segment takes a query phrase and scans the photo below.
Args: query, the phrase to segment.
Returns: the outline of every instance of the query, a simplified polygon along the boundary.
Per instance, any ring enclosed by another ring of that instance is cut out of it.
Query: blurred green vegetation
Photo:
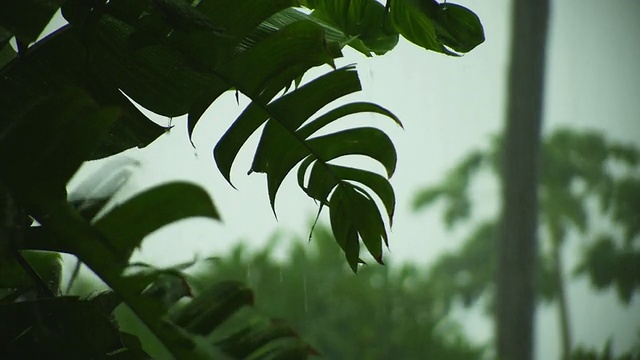
[[[334,243],[327,227],[317,226],[310,244],[299,238],[293,239],[284,262],[273,259],[274,249],[281,237],[275,235],[266,247],[252,253],[243,245],[238,245],[229,256],[219,258],[196,276],[198,283],[221,278],[228,278],[246,281],[255,292],[257,308],[271,316],[284,319],[327,359],[481,359],[485,348],[473,343],[464,336],[460,325],[451,319],[442,303],[429,284],[425,269],[406,264],[401,266],[362,265],[357,274],[353,274],[343,260],[340,250]]]
[[[323,359],[449,359],[456,360],[485,359],[488,355],[488,344],[476,344],[464,335],[463,325],[453,320],[441,297],[429,283],[427,269],[410,264],[361,265],[357,274],[353,273],[332,238],[328,227],[320,225],[315,229],[311,243],[293,235],[279,233],[272,236],[264,247],[251,251],[246,244],[240,243],[227,255],[200,262],[189,272],[188,281],[196,294],[209,284],[222,280],[236,280],[245,282],[253,290],[256,305],[243,311],[237,323],[250,323],[254,327],[260,327],[266,322],[287,324],[319,353]],[[160,358],[166,353],[154,338],[129,310],[123,307],[115,312],[121,329],[139,337],[148,353]],[[95,286],[94,282],[81,275],[73,288],[74,293],[85,293]],[[222,340],[236,329],[233,324],[220,331],[225,334],[218,340]],[[279,258],[275,254],[285,248],[287,252]],[[272,320],[265,320],[267,314]]]
[[[543,139],[541,150],[541,177],[538,188],[539,207],[538,226],[537,296],[539,301],[557,304],[564,354],[571,354],[574,349],[577,359],[601,359],[597,353],[573,347],[570,321],[570,304],[566,290],[566,282],[578,276],[588,277],[594,289],[601,291],[614,288],[621,303],[629,305],[640,286],[640,150],[636,145],[615,142],[599,132],[571,129],[556,129]],[[502,138],[496,137],[487,148],[471,152],[450,170],[441,182],[421,189],[414,198],[414,209],[419,210],[443,204],[442,222],[449,228],[464,227],[468,234],[459,250],[444,254],[430,267],[429,284],[450,307],[458,299],[466,307],[474,306],[481,299],[486,300],[488,313],[493,314],[496,271],[496,250],[499,227],[498,219],[476,210],[481,205],[473,184],[490,178],[498,182],[502,160]],[[576,264],[566,265],[561,250],[570,239],[579,239],[581,251]],[[610,354],[606,348],[601,354]]]

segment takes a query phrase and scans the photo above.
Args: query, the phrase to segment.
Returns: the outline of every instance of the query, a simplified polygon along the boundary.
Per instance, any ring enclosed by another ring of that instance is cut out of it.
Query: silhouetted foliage
[[[219,358],[223,356],[263,358],[306,358],[316,352],[281,323],[254,328],[245,323],[242,332],[221,342],[209,339],[229,322],[242,321],[242,312],[253,304],[253,293],[242,283],[222,280],[192,292],[180,266],[160,269],[130,262],[130,256],[147,235],[178,220],[193,217],[220,218],[208,194],[197,185],[178,182],[150,188],[114,206],[107,206],[122,183],[121,168],[106,167],[94,177],[93,189],[83,194],[67,194],[66,184],[84,161],[112,156],[130,148],[147,146],[167,130],[153,123],[130,100],[152,112],[170,118],[187,114],[189,138],[205,111],[216,99],[230,91],[241,92],[252,101],[219,140],[213,152],[217,167],[229,182],[237,153],[251,135],[262,128],[250,171],[266,174],[271,206],[285,177],[297,166],[299,187],[331,213],[332,232],[354,272],[357,268],[360,243],[364,244],[375,259],[382,263],[382,244],[389,244],[384,216],[391,220],[396,200],[388,179],[395,170],[397,152],[384,131],[371,127],[350,128],[319,136],[315,132],[346,116],[364,112],[380,113],[400,125],[395,115],[375,103],[351,102],[315,116],[323,107],[361,89],[355,66],[335,67],[343,47],[350,46],[368,56],[392,50],[401,35],[428,50],[454,55],[469,51],[485,39],[478,17],[463,6],[433,3],[428,12],[411,0],[395,0],[386,7],[374,0],[296,1],[73,0],[57,1],[0,1],[0,202],[0,305],[0,356],[58,357],[68,348],[68,357],[148,359],[135,339],[120,330],[111,314],[116,305],[125,304],[144,323],[173,358],[186,359]],[[74,255],[111,288],[105,294],[87,298],[60,296],[60,252]],[[384,174],[332,164],[333,159],[354,154],[370,157],[385,166]],[[39,40],[40,33],[58,10],[68,23]],[[302,79],[309,69],[327,64],[331,68],[315,79]],[[85,345],[69,350],[70,342],[80,340]],[[264,341],[246,342],[259,335]],[[263,335],[278,333],[278,340]],[[102,298],[110,299],[105,309]]]

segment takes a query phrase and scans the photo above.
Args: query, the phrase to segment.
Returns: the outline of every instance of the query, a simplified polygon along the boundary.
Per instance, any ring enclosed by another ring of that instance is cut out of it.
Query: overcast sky
[[[463,58],[452,58],[429,52],[403,41],[390,54],[369,60],[348,49],[338,65],[356,63],[365,90],[348,99],[376,102],[393,111],[405,123],[402,131],[386,118],[366,114],[348,124],[368,122],[387,131],[396,145],[399,158],[397,171],[392,180],[397,196],[397,209],[391,236],[391,251],[385,258],[390,262],[411,261],[425,265],[444,251],[458,247],[466,229],[445,233],[437,210],[414,213],[410,210],[411,199],[420,187],[440,180],[446,171],[471,149],[486,146],[490,135],[501,130],[504,120],[506,74],[508,58],[510,2],[503,0],[462,2],[478,13],[485,27],[487,41]],[[145,149],[129,151],[124,156],[141,160],[141,165],[133,170],[133,177],[124,191],[129,194],[157,183],[180,179],[198,182],[209,190],[223,217],[223,223],[191,219],[167,228],[147,240],[137,258],[160,264],[168,264],[191,259],[197,252],[203,255],[222,254],[242,239],[259,246],[277,229],[293,231],[306,238],[309,222],[316,210],[315,204],[300,191],[293,177],[284,182],[277,201],[278,222],[274,219],[267,196],[265,177],[260,174],[246,175],[257,138],[242,151],[231,176],[238,190],[232,189],[218,172],[212,159],[212,147],[247,103],[243,98],[239,107],[232,95],[217,100],[199,124],[194,135],[195,149],[188,143],[183,119],[173,119],[173,130]],[[553,1],[548,56],[544,127],[545,133],[559,126],[599,129],[616,139],[640,145],[640,68],[640,2],[633,0],[604,1],[588,0]],[[614,335],[614,349],[627,350],[637,337],[635,325],[640,324],[640,303],[636,297],[628,309],[619,308],[613,293],[593,295],[586,281],[572,282],[569,295],[575,343],[601,348],[609,336]],[[560,352],[555,310],[544,308],[538,314],[538,359],[555,359]],[[491,216],[497,207],[496,184],[487,183],[478,188],[478,199],[483,202],[482,213]],[[465,321],[477,339],[486,339],[491,331],[486,320],[476,312],[464,313]],[[565,248],[567,258],[580,249],[575,241]],[[85,175],[96,169],[95,164],[82,170]],[[168,119],[156,119],[165,125]],[[80,176],[71,185],[81,182]]]

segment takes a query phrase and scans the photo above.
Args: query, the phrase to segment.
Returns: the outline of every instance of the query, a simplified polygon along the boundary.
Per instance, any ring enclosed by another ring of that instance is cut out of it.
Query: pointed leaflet
[[[273,207],[278,188],[291,169],[306,156],[310,153],[309,147],[305,146],[304,140],[294,132],[302,123],[327,104],[343,96],[360,90],[360,85],[357,75],[350,66],[331,72],[284,96],[270,104],[267,109],[270,116],[270,120],[264,130],[253,161],[252,170],[256,172],[263,172],[267,174],[268,186],[271,203]]]
[[[253,133],[268,119],[268,115],[257,102],[252,102],[241,114],[221,138],[214,148],[213,155],[219,170],[227,181],[232,185],[231,178],[231,167],[241,148]],[[267,102],[280,91],[280,86],[267,89],[259,99]]]
[[[357,228],[360,236],[368,251],[378,263],[383,264],[382,255],[382,245],[383,241],[388,247],[388,238],[384,224],[374,200],[360,187],[355,187],[352,193],[352,220]],[[345,216],[348,214],[341,214],[340,215]]]
[[[218,219],[219,215],[206,192],[197,185],[175,182],[150,189],[128,200],[115,208],[95,222],[95,227],[101,231],[110,241],[113,246],[119,251],[124,261],[128,259],[134,249],[139,246],[145,236],[158,229],[173,222],[190,217],[203,216]]]
[[[274,144],[269,153],[261,156],[263,167],[257,169],[267,173],[269,194],[272,206],[273,207],[278,188],[290,170],[307,155],[311,155],[324,163],[344,155],[365,155],[380,162],[385,168],[389,177],[394,173],[397,158],[394,146],[386,134],[376,128],[355,128],[307,140],[303,143],[297,142],[286,142],[286,138],[291,138],[290,134],[280,129],[270,134],[270,142]],[[289,148],[282,145],[289,143]],[[383,197],[388,198],[385,194],[379,196]],[[315,181],[310,178],[310,182]]]
[[[179,47],[199,60],[205,66],[214,67],[223,62],[233,61],[233,57],[239,54],[239,47],[244,51],[258,43],[254,41],[248,48],[243,39],[261,23],[270,16],[279,11],[295,5],[295,1],[291,0],[264,1],[258,2],[245,0],[231,2],[206,0],[198,3],[195,8],[225,29],[223,36],[215,37],[210,36],[205,39],[202,34],[173,34],[170,38],[173,44]],[[197,99],[189,110],[188,128],[189,136],[193,133],[194,128],[204,112],[220,94],[214,89],[206,89]],[[260,63],[266,62],[271,56],[260,58]],[[242,42],[246,46],[238,46]]]
[[[225,178],[230,182],[231,166],[240,149],[254,131],[258,129],[269,117],[266,104],[285,86],[310,68],[331,61],[332,57],[325,45],[322,29],[310,22],[298,22],[285,28],[242,55],[220,71],[233,80],[234,85],[241,91],[252,99],[252,104],[240,115],[215,146],[214,155],[218,168]],[[261,66],[254,65],[262,62]]]
[[[302,127],[298,130],[298,134],[305,139],[312,135],[314,133],[332,122],[348,115],[364,112],[377,113],[389,117],[400,126],[402,127],[400,120],[392,113],[388,110],[376,104],[365,102],[355,102],[340,106],[315,119]]]
[[[334,166],[325,162],[318,162],[314,157],[309,156],[300,164],[298,171],[298,184],[307,194],[309,196],[321,203],[321,207],[328,204],[329,195],[342,179],[340,178],[332,171]],[[310,179],[308,185],[305,182],[304,178],[310,165],[313,164]]]
[[[319,162],[315,162],[310,174],[308,187],[306,189],[308,195],[323,203],[328,203],[328,195],[339,182],[343,184],[345,180],[355,181],[366,186],[379,196],[382,201],[388,215],[389,220],[392,221],[395,204],[395,197],[393,189],[387,179],[382,176],[375,173],[364,170],[330,164],[326,164]]]
[[[357,229],[351,220],[352,213],[350,213],[348,194],[348,190],[344,187],[338,187],[331,198],[329,205],[331,209],[330,216],[331,229],[337,242],[344,252],[347,261],[352,270],[356,273],[359,260],[359,242]]]
[[[254,131],[255,131],[267,120],[268,116],[263,109],[268,102],[285,88],[302,72],[306,71],[309,65],[301,61],[299,63],[291,66],[282,72],[270,78],[268,84],[261,92],[259,96],[253,98],[252,101],[224,134],[214,149],[214,156],[219,169],[227,181],[231,184],[230,173],[232,164],[240,149]],[[193,127],[197,123],[191,123],[192,119],[200,117],[217,95],[216,93],[205,93],[201,98],[197,99],[193,106],[189,115],[189,131],[193,131]],[[236,89],[236,97],[238,92]]]
[[[379,129],[368,127],[361,127],[342,131],[322,136],[309,139],[307,142],[319,159],[325,162],[345,155],[364,155],[378,161],[385,167],[388,177],[392,176],[395,170],[397,159],[397,155],[392,142],[386,134]]]
[[[215,150],[218,166],[229,183],[231,165],[240,148],[249,137],[267,118],[264,108],[276,95],[296,81],[310,68],[327,62],[331,63],[333,57],[340,55],[333,49],[325,47],[323,42],[317,38],[313,41],[309,41],[308,24],[293,26],[284,30],[241,56],[233,62],[244,61],[244,65],[253,68],[252,62],[258,62],[262,65],[256,68],[257,73],[249,74],[236,64],[227,64],[223,76],[228,77],[227,82],[236,88],[236,95],[238,90],[249,96],[252,102],[223,136],[222,140],[217,145]],[[207,91],[195,100],[189,115],[189,131],[193,131],[195,120],[199,118],[219,94],[214,91]],[[292,36],[301,40],[297,47],[286,47],[286,43]],[[291,53],[280,48],[283,44]],[[247,85],[246,80],[253,81],[253,85]],[[280,49],[275,53],[270,53],[275,49]],[[241,79],[242,83],[232,79]],[[312,32],[318,32],[316,27]]]

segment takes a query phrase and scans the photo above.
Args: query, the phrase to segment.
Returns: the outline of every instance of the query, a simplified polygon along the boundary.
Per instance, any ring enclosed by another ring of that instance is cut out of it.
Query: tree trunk
[[[552,252],[553,262],[554,278],[557,293],[558,295],[558,312],[560,325],[562,350],[561,359],[564,360],[569,360],[572,348],[572,344],[567,296],[565,291],[564,276],[560,247],[560,240],[554,239]]]
[[[498,358],[502,360],[533,360],[534,320],[536,294],[534,285],[537,253],[537,197],[541,119],[543,106],[544,70],[549,0],[532,1],[528,0],[515,0],[513,4],[511,58],[508,86],[509,95],[503,148],[502,167],[502,211],[500,231],[498,242],[498,260],[496,305],[497,329],[496,337]]]

